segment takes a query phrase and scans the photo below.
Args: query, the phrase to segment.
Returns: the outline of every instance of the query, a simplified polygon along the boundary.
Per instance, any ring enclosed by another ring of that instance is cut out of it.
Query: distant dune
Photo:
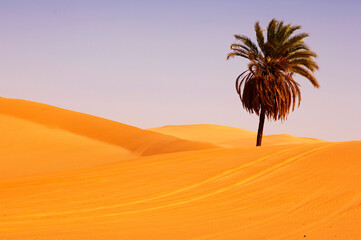
[[[200,125],[168,126],[149,130],[145,130],[93,116],[29,101],[0,98],[0,126],[1,130],[0,147],[0,240],[7,240],[120,239],[124,240],[145,239],[199,239],[245,239],[249,240],[268,239],[359,239],[361,235],[361,141],[331,143],[320,140],[283,135],[265,136],[264,147],[254,147],[255,133],[240,129],[214,125]]]
[[[212,143],[219,146],[224,147],[248,147],[255,146],[256,139],[257,133],[237,128],[232,127],[208,124],[200,124],[196,125],[174,125],[148,129],[152,131],[188,140],[205,142]],[[301,137],[296,137],[291,135],[285,134],[279,135],[265,135],[263,138],[263,146],[273,145],[294,144],[298,144],[319,143],[324,142],[323,140]]]

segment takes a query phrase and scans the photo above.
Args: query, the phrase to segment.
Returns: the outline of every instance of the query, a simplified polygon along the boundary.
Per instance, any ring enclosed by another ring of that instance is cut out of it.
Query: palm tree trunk
[[[262,139],[263,135],[263,130],[265,117],[265,113],[264,110],[261,109],[261,111],[259,121],[258,132],[257,137],[257,141],[256,146],[261,146]]]

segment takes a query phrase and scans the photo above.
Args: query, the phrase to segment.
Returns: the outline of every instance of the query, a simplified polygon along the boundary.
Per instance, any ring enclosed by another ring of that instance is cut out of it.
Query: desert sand
[[[263,147],[254,147],[256,133],[240,129],[214,125],[198,125],[168,126],[150,129],[142,129],[101,118],[30,101],[0,98],[0,126],[1,130],[0,147],[0,239],[153,239],[361,239],[361,141],[331,142],[288,135],[265,136]]]

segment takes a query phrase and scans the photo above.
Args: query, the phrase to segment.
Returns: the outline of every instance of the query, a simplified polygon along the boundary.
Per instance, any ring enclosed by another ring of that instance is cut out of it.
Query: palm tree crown
[[[301,96],[299,85],[293,78],[294,74],[298,74],[309,80],[314,87],[318,88],[319,84],[312,73],[319,68],[314,59],[318,56],[304,43],[304,39],[309,35],[306,33],[301,33],[293,35],[295,31],[301,28],[300,26],[285,25],[284,22],[273,19],[269,24],[267,28],[267,39],[265,40],[264,32],[261,28],[259,22],[255,22],[255,29],[258,45],[249,38],[242,35],[233,35],[241,43],[235,43],[231,45],[231,52],[227,55],[227,59],[235,56],[239,56],[249,60],[248,69],[238,76],[236,82],[236,90],[240,97],[243,106],[248,112],[257,114],[261,118],[265,116],[269,119],[279,120],[285,120],[291,109],[294,110],[295,106],[300,104]]]

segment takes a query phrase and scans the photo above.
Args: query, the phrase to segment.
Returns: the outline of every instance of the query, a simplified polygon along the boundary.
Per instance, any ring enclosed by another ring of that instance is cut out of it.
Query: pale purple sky
[[[302,25],[302,31],[310,33],[306,41],[319,56],[320,71],[316,75],[321,85],[320,89],[314,89],[308,81],[299,77],[302,93],[301,107],[290,114],[286,122],[266,122],[264,134],[279,134],[286,133],[298,136],[313,137],[333,141],[361,139],[361,13],[361,1],[267,1],[112,1],[106,0],[88,1],[36,1],[0,0],[0,96],[31,100],[103,117],[143,128],[180,124],[208,123],[226,125],[257,131],[258,117],[247,113],[242,107],[234,87],[235,77],[246,68],[247,61],[239,58],[226,61],[230,44],[234,42],[233,34],[243,34],[254,38],[254,24],[258,19],[264,29],[273,17],[295,25]]]

